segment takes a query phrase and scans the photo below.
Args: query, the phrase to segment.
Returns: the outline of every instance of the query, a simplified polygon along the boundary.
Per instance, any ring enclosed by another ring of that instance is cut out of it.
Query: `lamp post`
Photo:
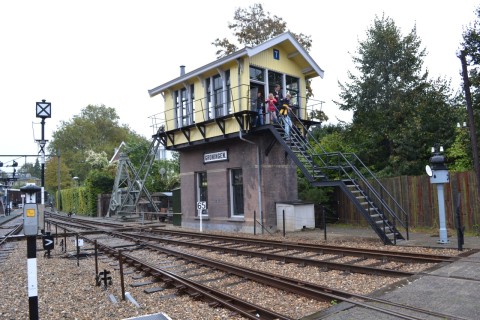
[[[45,118],[51,118],[51,104],[44,99],[40,102],[36,102],[36,117],[42,119],[41,124],[41,140],[37,140],[40,146],[41,160],[41,204],[44,204],[44,197],[45,175],[45,147],[47,140],[45,140],[45,134],[44,130],[45,124]]]

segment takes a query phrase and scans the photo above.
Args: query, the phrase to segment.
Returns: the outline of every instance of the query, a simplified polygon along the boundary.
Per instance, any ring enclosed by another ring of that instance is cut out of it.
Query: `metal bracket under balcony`
[[[197,129],[198,129],[202,136],[205,141],[206,139],[206,128],[205,123],[198,123],[200,124],[196,124]]]
[[[238,112],[234,114],[238,124],[239,124],[241,131],[245,131],[250,128],[250,125],[256,117],[258,113],[254,111],[250,111],[246,110],[247,111]]]
[[[186,127],[184,127],[180,128],[181,131],[187,140],[189,145],[191,142],[190,137],[191,135],[190,126]]]

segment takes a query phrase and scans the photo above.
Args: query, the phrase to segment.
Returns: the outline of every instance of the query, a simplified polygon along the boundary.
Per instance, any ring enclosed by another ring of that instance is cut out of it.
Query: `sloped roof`
[[[216,60],[204,66],[194,70],[150,90],[148,90],[150,97],[156,96],[170,87],[181,83],[190,78],[198,76],[209,70],[217,68],[229,62],[245,56],[251,57],[256,55],[263,51],[275,46],[281,46],[288,54],[288,58],[294,60],[302,69],[302,71],[307,78],[311,78],[319,76],[323,79],[324,71],[316,63],[290,32],[286,32],[259,45],[252,48],[246,47],[229,55]]]

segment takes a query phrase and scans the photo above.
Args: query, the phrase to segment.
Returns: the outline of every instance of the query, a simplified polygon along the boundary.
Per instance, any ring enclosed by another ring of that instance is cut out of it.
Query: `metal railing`
[[[212,120],[219,117],[226,117],[230,116],[234,117],[235,113],[248,110],[256,112],[256,97],[250,97],[250,85],[240,85],[215,94],[190,101],[185,101],[181,107],[173,106],[165,106],[164,111],[153,115],[149,117],[152,122],[151,126],[155,135],[160,130],[165,131],[169,131]],[[297,99],[301,103],[298,107],[303,119],[310,120],[314,117],[317,111],[321,111],[323,101],[313,99],[299,96]],[[265,124],[271,124],[270,119],[266,116],[268,120]],[[216,101],[214,96],[223,97]],[[238,94],[243,92],[244,94]]]
[[[319,176],[319,170],[323,173],[322,178],[330,180],[348,180],[359,184],[366,197],[373,202],[376,207],[381,213],[385,214],[387,219],[391,222],[394,229],[399,224],[406,229],[408,239],[408,215],[396,200],[377,178],[374,174],[361,160],[355,153],[326,152],[319,142],[294,114],[293,116],[294,124],[291,129],[293,134],[291,139],[293,139],[297,150],[296,155],[302,157],[300,161],[303,165],[303,169],[308,171],[306,175],[310,182],[317,181]],[[285,123],[280,122],[281,127],[285,130]]]

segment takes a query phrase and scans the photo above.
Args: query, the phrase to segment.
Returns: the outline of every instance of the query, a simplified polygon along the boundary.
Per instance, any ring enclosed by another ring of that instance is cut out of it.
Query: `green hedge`
[[[58,198],[58,192],[56,193],[57,203],[57,210],[60,210],[64,212],[71,212],[77,214],[90,216],[94,216],[96,211],[96,199],[90,191],[85,187],[77,187],[73,188],[61,190],[61,208],[58,208],[58,205],[60,202]]]

